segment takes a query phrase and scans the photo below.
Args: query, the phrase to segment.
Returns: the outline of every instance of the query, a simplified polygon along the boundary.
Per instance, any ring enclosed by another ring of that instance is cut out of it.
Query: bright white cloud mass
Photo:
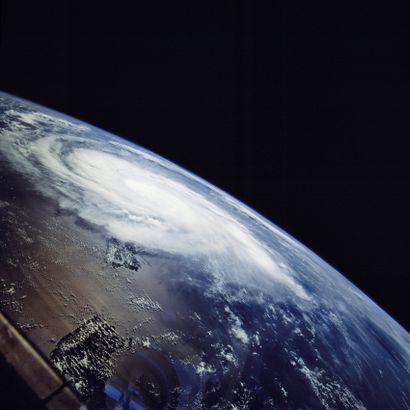
[[[280,282],[291,287],[300,297],[306,297],[304,290],[289,273],[281,268],[267,247],[252,234],[247,227],[216,202],[212,202],[208,197],[193,189],[177,176],[183,171],[167,161],[118,139],[90,138],[86,126],[39,112],[23,112],[11,110],[6,113],[7,129],[3,131],[0,147],[18,169],[33,178],[39,190],[57,200],[61,207],[72,210],[89,222],[102,226],[113,236],[124,241],[129,241],[150,249],[197,257],[206,256],[206,261],[219,271],[245,268],[250,273],[263,272]],[[49,131],[46,135],[38,133],[46,127]],[[72,131],[68,136],[67,130]]]

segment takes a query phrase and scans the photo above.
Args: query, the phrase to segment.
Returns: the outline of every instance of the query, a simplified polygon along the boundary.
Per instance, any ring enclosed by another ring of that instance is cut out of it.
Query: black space
[[[162,2],[1,1],[0,89],[28,98],[126,137],[191,170],[245,202],[300,240],[343,273],[406,327],[410,329],[407,231],[409,202],[406,142],[409,129],[407,121],[409,86],[407,13],[394,2],[373,2],[371,7],[358,3],[329,2],[325,5],[309,2],[270,1]]]

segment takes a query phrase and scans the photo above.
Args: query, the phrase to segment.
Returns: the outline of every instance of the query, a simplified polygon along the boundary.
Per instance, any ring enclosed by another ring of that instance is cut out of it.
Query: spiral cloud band
[[[56,200],[62,208],[74,211],[82,218],[94,224],[104,227],[109,234],[121,240],[135,243],[148,249],[195,257],[199,260],[203,257],[212,268],[222,272],[227,269],[246,270],[251,273],[266,273],[279,282],[292,288],[298,296],[306,298],[304,290],[294,279],[290,271],[284,269],[277,257],[240,220],[223,208],[233,205],[240,210],[242,205],[201,180],[205,195],[190,186],[184,178],[185,171],[171,163],[123,140],[78,122],[37,112],[10,109],[4,116],[6,126],[2,132],[0,150],[19,171],[31,178],[40,192]],[[48,129],[46,135],[38,134],[38,130]]]

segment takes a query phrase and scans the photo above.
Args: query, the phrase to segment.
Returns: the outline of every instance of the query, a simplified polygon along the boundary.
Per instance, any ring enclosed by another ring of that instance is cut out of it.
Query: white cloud
[[[189,185],[175,171],[179,169],[167,161],[117,139],[95,138],[85,126],[79,125],[38,112],[25,113],[10,111],[8,115],[8,130],[4,131],[0,144],[0,150],[8,156],[13,164],[32,178],[40,191],[56,199],[62,207],[74,210],[83,218],[90,222],[104,227],[112,235],[124,241],[130,241],[147,248],[160,250],[172,253],[202,257],[215,269],[221,272],[244,271],[251,274],[264,273],[290,287],[301,297],[307,297],[302,287],[296,283],[291,274],[280,268],[272,253],[255,235],[228,210],[209,197],[206,193],[211,187],[198,178]],[[238,202],[234,205],[240,208],[242,204]],[[190,175],[181,170],[181,175]]]

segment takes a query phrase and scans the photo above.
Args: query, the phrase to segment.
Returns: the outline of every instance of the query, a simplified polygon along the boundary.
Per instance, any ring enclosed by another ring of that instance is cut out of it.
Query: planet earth
[[[325,409],[410,408],[410,334],[345,277],[291,236],[238,200],[177,165],[133,143],[75,119],[5,93],[0,93],[0,307],[79,395],[88,409]]]

